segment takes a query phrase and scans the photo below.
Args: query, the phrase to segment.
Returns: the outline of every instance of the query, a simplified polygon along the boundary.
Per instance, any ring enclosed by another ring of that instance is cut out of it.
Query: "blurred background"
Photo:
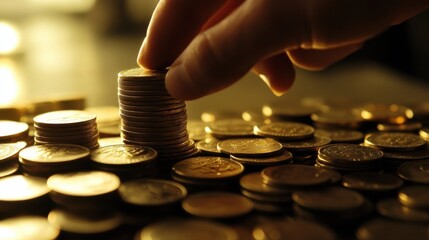
[[[136,67],[136,57],[145,33],[152,12],[157,2],[156,0],[13,0],[0,0],[0,108],[6,108],[27,105],[31,103],[53,101],[58,98],[84,98],[86,107],[109,106],[117,106],[117,73],[122,70]],[[420,102],[429,102],[429,30],[429,11],[426,12],[407,22],[391,28],[367,43],[363,49],[340,63],[320,72],[298,71],[296,83],[288,93],[279,98],[275,97],[256,76],[250,73],[232,87],[220,92],[195,101],[187,102],[189,118],[197,118],[204,111],[260,111],[262,105],[268,102],[281,100],[288,101],[304,98],[346,98],[362,102],[393,103],[406,104]]]

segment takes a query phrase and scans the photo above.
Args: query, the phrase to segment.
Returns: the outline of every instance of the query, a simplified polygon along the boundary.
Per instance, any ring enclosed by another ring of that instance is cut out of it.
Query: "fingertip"
[[[167,90],[171,96],[177,99],[186,101],[189,100],[193,100],[202,96],[201,92],[195,91],[195,89],[190,85],[190,81],[187,74],[185,69],[182,64],[175,63],[168,71],[166,75],[165,84]]]

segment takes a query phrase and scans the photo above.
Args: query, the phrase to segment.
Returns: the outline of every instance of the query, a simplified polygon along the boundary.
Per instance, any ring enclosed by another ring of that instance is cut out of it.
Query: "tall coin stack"
[[[138,68],[123,71],[118,74],[118,97],[120,109],[121,123],[121,133],[124,143],[129,144],[136,144],[150,147],[158,151],[158,158],[161,164],[168,167],[178,161],[195,155],[198,151],[193,142],[189,137],[187,130],[187,121],[186,106],[185,102],[174,98],[169,94],[165,87],[165,71],[152,71]]]

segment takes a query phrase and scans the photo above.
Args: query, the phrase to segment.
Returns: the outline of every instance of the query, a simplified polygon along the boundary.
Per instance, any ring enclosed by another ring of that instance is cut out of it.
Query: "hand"
[[[166,77],[166,87],[173,97],[184,100],[192,100],[216,92],[229,86],[242,77],[251,69],[263,79],[274,94],[281,95],[291,87],[295,76],[294,66],[312,70],[322,69],[340,60],[360,48],[364,42],[392,25],[401,23],[429,7],[429,0],[365,0],[355,1],[333,0],[199,0],[160,0],[153,14],[149,27],[138,56],[138,64],[145,68],[158,69],[171,66]]]

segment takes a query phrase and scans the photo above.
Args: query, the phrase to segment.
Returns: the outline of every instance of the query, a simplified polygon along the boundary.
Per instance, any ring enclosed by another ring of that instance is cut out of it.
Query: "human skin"
[[[171,95],[181,100],[193,100],[221,90],[233,84],[251,70],[260,76],[276,96],[280,96],[291,87],[295,78],[295,66],[310,70],[319,70],[327,67],[360,49],[364,42],[392,26],[400,23],[416,15],[429,7],[429,0],[361,0],[357,1],[329,0],[214,0],[207,1],[194,0],[160,0],[153,14],[144,40],[138,55],[137,61],[140,66],[150,69],[162,69],[170,67],[166,77],[166,86]]]

